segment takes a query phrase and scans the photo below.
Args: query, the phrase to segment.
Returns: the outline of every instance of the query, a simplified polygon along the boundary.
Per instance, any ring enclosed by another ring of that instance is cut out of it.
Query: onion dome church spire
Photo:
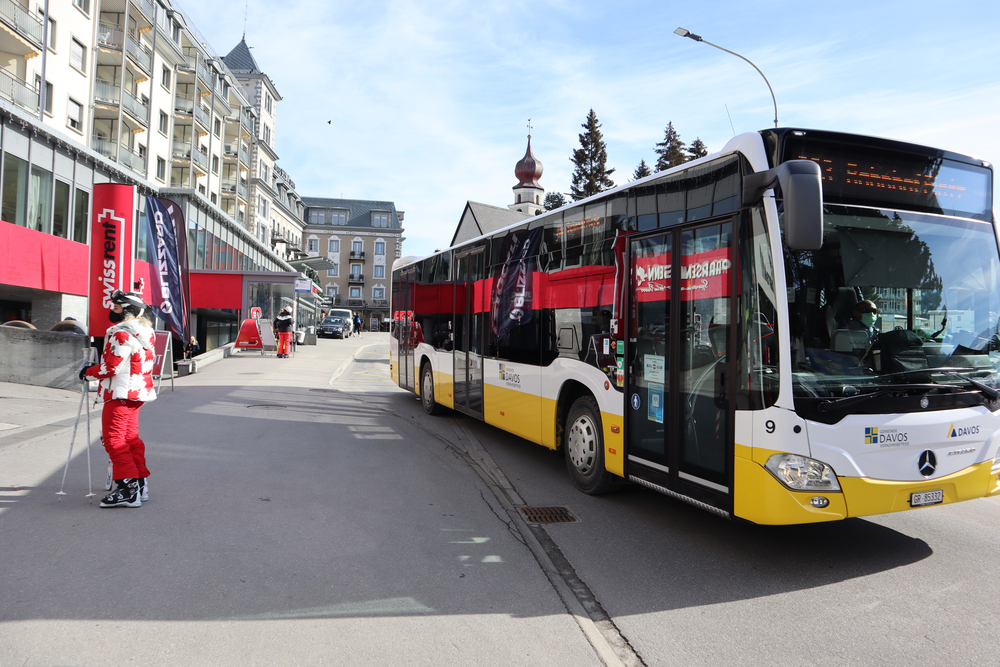
[[[524,156],[515,166],[515,175],[519,182],[512,188],[515,195],[515,202],[507,207],[511,210],[520,212],[530,215],[537,215],[545,210],[542,202],[546,191],[538,182],[543,172],[543,164],[532,154],[531,143],[531,136],[529,132],[526,152]]]

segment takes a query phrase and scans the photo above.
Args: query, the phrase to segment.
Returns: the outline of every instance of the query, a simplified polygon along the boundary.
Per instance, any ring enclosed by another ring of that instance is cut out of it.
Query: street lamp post
[[[772,97],[775,115],[774,120],[776,129],[778,125],[778,118],[776,100],[772,89],[768,81],[762,71],[747,58],[739,54],[707,41],[700,36],[690,32],[689,30],[679,27],[674,31],[678,36],[687,37],[695,41],[709,45],[738,57],[750,64],[762,77],[767,85]]]

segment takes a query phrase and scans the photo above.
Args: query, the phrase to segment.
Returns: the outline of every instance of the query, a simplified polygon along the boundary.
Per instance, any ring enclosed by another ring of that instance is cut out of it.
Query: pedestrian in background
[[[185,346],[184,351],[184,355],[186,359],[190,359],[200,354],[200,347],[196,337],[192,335],[189,341]]]
[[[277,358],[289,358],[289,350],[294,327],[294,321],[292,313],[292,306],[286,305],[275,319],[273,325],[278,337],[277,354]]]
[[[107,329],[100,363],[89,365],[80,372],[80,379],[100,379],[100,395],[104,403],[102,415],[102,440],[111,462],[115,489],[101,500],[100,507],[138,507],[149,498],[147,479],[150,473],[146,465],[145,446],[139,435],[138,415],[142,405],[156,398],[152,375],[155,355],[154,351],[155,335],[150,322],[144,316],[147,307],[138,293],[115,290],[111,296],[112,308],[109,318],[114,325]]]

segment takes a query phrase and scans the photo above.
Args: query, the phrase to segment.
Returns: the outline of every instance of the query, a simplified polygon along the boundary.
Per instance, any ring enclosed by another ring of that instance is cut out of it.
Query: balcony
[[[388,308],[388,301],[383,299],[376,299],[371,302],[371,306],[375,308]]]
[[[42,46],[43,32],[42,22],[35,16],[11,0],[0,0],[0,19],[11,27],[20,35],[26,38],[40,50]]]
[[[221,189],[223,193],[231,194],[235,195],[237,188],[237,179],[223,179],[221,182]]]
[[[203,60],[199,60],[197,64],[197,73],[210,90],[213,86],[213,76]]]
[[[348,298],[348,306],[353,307],[364,307],[364,300],[360,298]]]
[[[118,143],[96,135],[92,137],[91,144],[92,149],[102,155],[112,160],[117,160],[117,151]]]
[[[193,111],[195,107],[193,98],[180,95],[175,95],[175,112],[186,115],[193,115]]]
[[[191,152],[191,145],[186,142],[182,142],[174,141],[172,145],[172,157],[175,159],[190,160]]]
[[[124,42],[124,30],[116,24],[101,21],[98,27],[97,41],[98,47],[112,48],[118,50],[122,49]]]
[[[126,91],[122,91],[122,108],[131,115],[145,125],[148,125],[149,113],[149,109],[146,103],[138,100]]]
[[[120,85],[114,82],[100,79],[95,79],[94,95],[95,101],[101,104],[118,106],[120,102],[121,92]]]
[[[126,41],[126,51],[132,60],[148,75],[151,73],[152,59],[152,55],[147,48],[139,43],[137,34],[130,32]]]
[[[239,152],[240,159],[245,165],[250,165],[250,160],[249,153],[241,144]]]
[[[194,116],[205,128],[207,130],[211,129],[211,113],[199,105],[194,105]]]
[[[133,152],[126,146],[122,145],[119,154],[118,162],[131,169],[141,175],[145,175],[146,161],[145,157]]]
[[[198,51],[192,47],[184,47],[183,51],[184,53],[184,61],[178,66],[182,69],[192,72],[196,71],[198,59]]]
[[[359,260],[363,261],[365,258],[365,251],[354,251],[352,250],[349,254],[349,258],[352,260]]]
[[[348,279],[348,284],[359,284],[363,285],[365,281],[364,275],[360,274],[349,274]]]
[[[238,196],[245,200],[249,200],[249,189],[247,184],[241,181],[237,182],[237,192]]]
[[[154,16],[154,12],[152,4],[149,0],[132,0],[133,4],[140,9],[140,10],[151,23]]]
[[[208,169],[208,155],[199,150],[198,151],[194,151],[193,156],[195,164],[200,166],[206,170]]]
[[[3,70],[0,70],[0,96],[11,101],[32,114],[37,114],[39,109],[39,94],[33,88],[29,88],[25,82]]]

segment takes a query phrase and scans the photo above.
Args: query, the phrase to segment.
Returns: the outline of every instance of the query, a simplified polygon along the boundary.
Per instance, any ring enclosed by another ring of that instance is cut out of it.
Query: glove
[[[88,369],[96,365],[96,364],[92,363],[88,363],[87,365],[83,367],[79,373],[79,377],[82,382],[88,379],[86,374]]]

